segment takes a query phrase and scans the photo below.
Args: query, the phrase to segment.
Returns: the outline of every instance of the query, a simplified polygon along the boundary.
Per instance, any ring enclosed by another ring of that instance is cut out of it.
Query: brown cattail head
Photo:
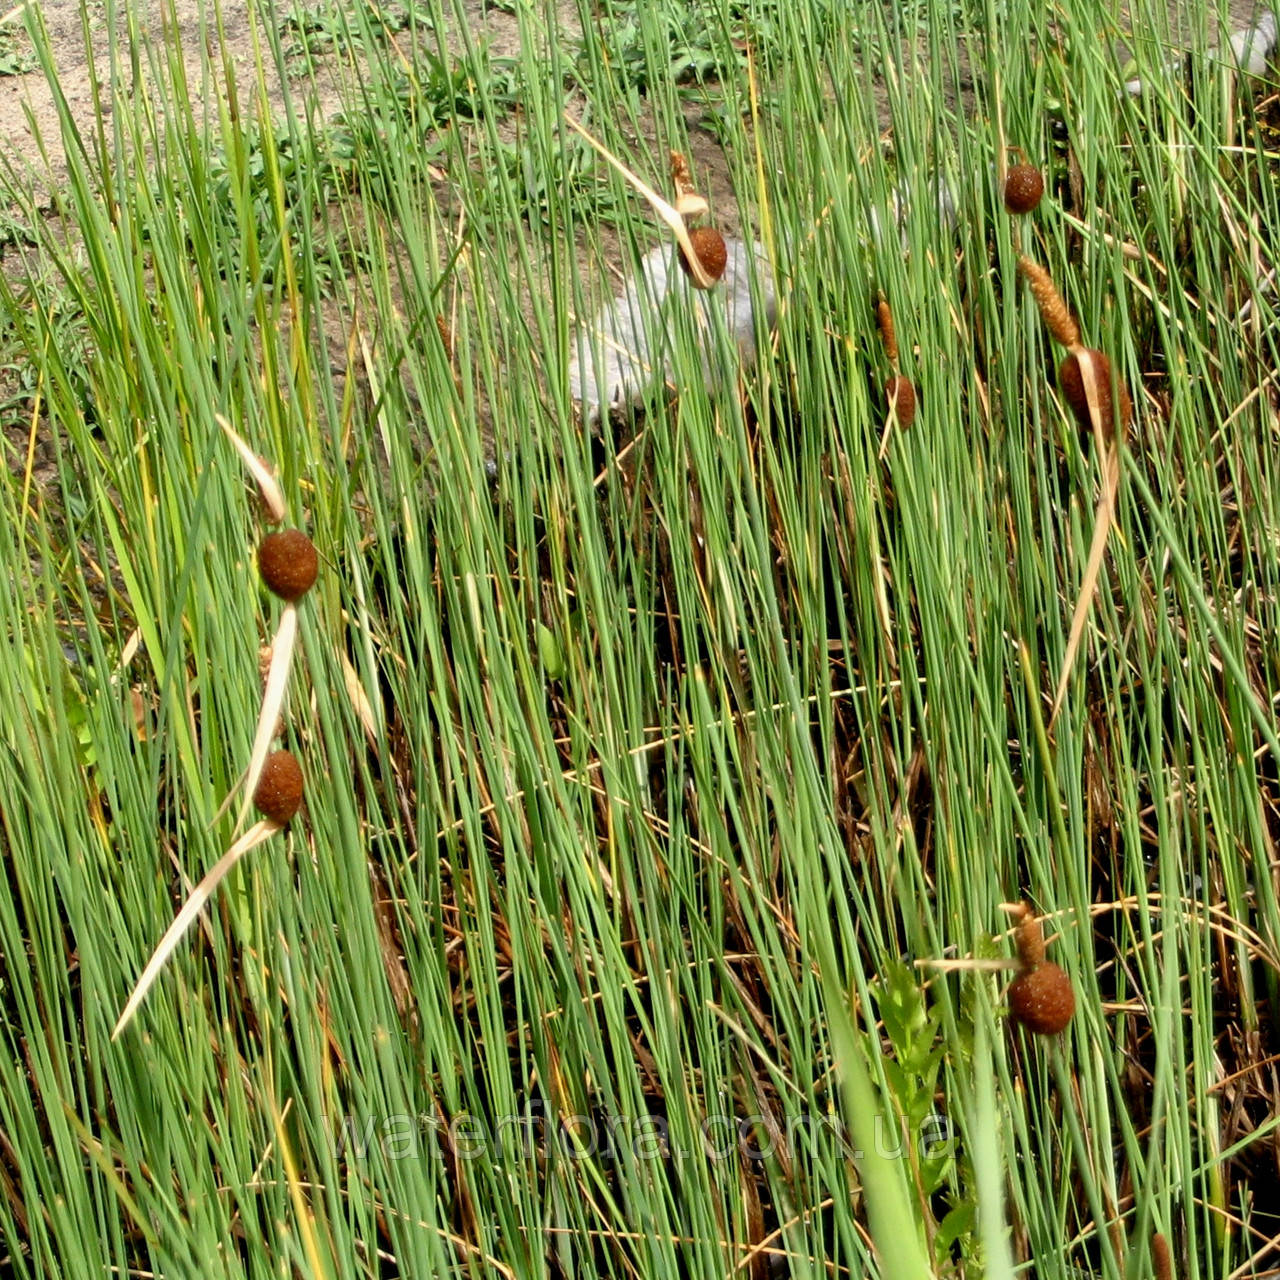
[[[1023,969],[1030,969],[1044,962],[1045,958],[1045,942],[1042,924],[1029,903],[1022,903],[1017,910],[1021,917],[1015,931],[1015,940],[1020,964]]]
[[[446,319],[442,314],[436,314],[435,319],[437,330],[445,350],[446,355],[452,363],[454,356],[454,342],[453,335]]]
[[[902,374],[896,374],[887,381],[885,390],[889,405],[890,412],[896,416],[899,427],[904,431],[911,426],[916,414],[917,396],[913,383]]]
[[[318,571],[318,559],[316,549],[308,536],[298,529],[286,529],[266,535],[260,544],[258,554],[259,572],[269,589],[286,601],[295,601],[307,592],[315,582]]]
[[[890,364],[896,372],[898,367],[899,353],[891,308],[887,300],[881,299],[878,304],[877,311],[877,318],[885,351]]]
[[[727,250],[723,236],[715,228],[704,226],[692,229],[689,233],[690,241],[704,272],[713,282],[718,280],[723,274],[727,264]],[[680,252],[680,262],[683,269],[697,287],[697,281],[682,246]]]
[[[1061,967],[1050,961],[1045,961],[1019,975],[1009,987],[1008,998],[1011,1015],[1032,1033],[1038,1035],[1056,1035],[1067,1026],[1075,1010],[1075,998],[1069,977]]]
[[[1007,993],[1011,1016],[1035,1035],[1053,1035],[1063,1030],[1074,1013],[1075,998],[1069,977],[1061,967],[1045,958],[1045,942],[1042,923],[1028,902],[1006,905],[1003,909],[1018,919],[1015,936],[1020,973],[1011,984]]]
[[[293,755],[286,750],[278,750],[267,757],[253,795],[254,804],[264,817],[282,827],[288,824],[300,806],[303,793],[303,778],[301,768]]]
[[[1098,403],[1103,435],[1108,441],[1114,437],[1117,427],[1122,434],[1126,431],[1132,416],[1132,402],[1126,389],[1121,385],[1116,388],[1115,405],[1113,410],[1112,375],[1110,361],[1101,352],[1091,349],[1068,353],[1059,367],[1059,379],[1063,394],[1082,429],[1091,430],[1092,422],[1084,379],[1081,370],[1081,359],[1089,360]]]
[[[454,335],[448,323],[443,315],[437,314],[435,318],[438,333],[444,348],[446,356],[453,374],[453,380],[460,397],[463,393],[463,385],[460,372],[457,367],[455,342]]]
[[[1153,1264],[1155,1280],[1173,1280],[1174,1273],[1172,1256],[1168,1240],[1163,1234],[1157,1233],[1152,1237],[1152,1246]]]
[[[1041,266],[1023,254],[1018,259],[1018,270],[1028,281],[1042,318],[1051,335],[1062,345],[1071,348],[1079,345],[1080,337],[1078,327],[1047,271]]]
[[[1038,206],[1044,191],[1044,181],[1040,171],[1034,166],[1023,162],[1010,167],[1006,177],[1003,196],[1005,207],[1011,214],[1020,215],[1030,213]]]

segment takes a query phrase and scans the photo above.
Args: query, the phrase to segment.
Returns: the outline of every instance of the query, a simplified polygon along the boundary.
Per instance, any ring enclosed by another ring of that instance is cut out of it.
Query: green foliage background
[[[501,57],[431,0],[411,8],[257,9],[258,63],[227,83],[212,6],[203,61],[132,33],[99,66],[89,127],[60,103],[66,167],[43,204],[26,173],[5,174],[14,246],[2,278],[9,465],[2,501],[0,824],[0,1272],[6,1275],[325,1276],[1148,1275],[1154,1234],[1170,1239],[1183,1277],[1254,1274],[1274,1233],[1274,1049],[1280,541],[1275,300],[1276,134],[1252,84],[1233,94],[1207,18],[1185,81],[1167,72],[1158,40],[1135,45],[1148,92],[1131,99],[1097,5],[935,4],[727,3],[581,6],[572,37],[548,7],[516,0],[516,53]],[[655,385],[637,422],[587,432],[567,393],[571,330],[662,235],[631,190],[562,125],[566,109],[657,186],[671,149],[723,145],[724,177],[780,282],[778,316],[755,369],[706,392],[690,324],[669,334],[674,389]],[[235,871],[119,1042],[109,1030],[165,925],[234,835],[221,804],[245,766],[260,695],[259,654],[279,611],[255,577],[256,502],[216,422],[221,413],[278,468],[292,513],[321,549],[283,731],[308,777],[305,814]],[[1056,353],[1014,268],[1019,249],[1045,264],[1137,403],[1104,571],[1061,716],[1046,724],[1092,529],[1100,463],[1055,389]],[[1062,1038],[1035,1044],[1001,1019],[1001,973],[920,968],[916,961],[1010,956],[1000,904],[1027,896],[1048,916],[1079,1007]],[[876,298],[888,299],[922,407],[910,431],[886,433]],[[1002,212],[997,171],[1011,145],[1046,168],[1050,198],[1017,226]],[[310,75],[338,76],[342,114],[318,117]],[[56,84],[52,53],[30,9],[33,56]],[[940,176],[955,195],[954,230],[932,199]],[[905,187],[900,239],[887,211]]]

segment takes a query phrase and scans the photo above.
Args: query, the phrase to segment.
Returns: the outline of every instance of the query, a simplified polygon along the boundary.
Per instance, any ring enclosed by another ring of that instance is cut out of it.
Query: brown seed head
[[[300,807],[303,793],[303,778],[301,768],[293,755],[285,749],[269,754],[264,764],[253,798],[255,806],[264,817],[280,826],[286,826]]]
[[[1007,173],[1004,190],[1004,205],[1011,214],[1022,215],[1031,212],[1038,206],[1044,191],[1044,180],[1039,170],[1033,165],[1021,163],[1010,167]]]
[[[1118,425],[1122,433],[1127,429],[1132,415],[1132,403],[1127,391],[1122,385],[1117,388],[1117,412],[1112,409],[1112,371],[1108,358],[1097,350],[1088,349],[1080,353],[1070,352],[1063,360],[1059,369],[1059,379],[1063,394],[1082,429],[1091,431],[1092,423],[1080,362],[1082,356],[1089,359],[1097,397],[1104,438],[1111,441]]]
[[[1063,969],[1053,962],[1045,961],[1023,973],[1013,981],[1008,990],[1008,998],[1011,1015],[1032,1033],[1038,1035],[1055,1035],[1066,1027],[1074,1012],[1075,998],[1069,977]]]
[[[315,582],[318,571],[318,557],[313,542],[299,529],[286,529],[266,535],[260,544],[258,554],[259,572],[269,589],[286,601],[295,601],[307,592]]]
[[[913,383],[903,375],[896,374],[887,381],[885,390],[890,410],[896,416],[900,429],[905,430],[911,426],[916,415],[917,395]]]
[[[1047,271],[1027,256],[1020,256],[1018,260],[1018,270],[1028,281],[1044,323],[1054,338],[1062,345],[1070,348],[1078,345],[1080,338],[1078,327]]]
[[[727,264],[727,250],[723,236],[714,228],[705,226],[692,229],[689,233],[690,240],[703,270],[713,282],[719,280],[723,274]],[[696,285],[691,266],[682,247],[679,255],[682,268]]]

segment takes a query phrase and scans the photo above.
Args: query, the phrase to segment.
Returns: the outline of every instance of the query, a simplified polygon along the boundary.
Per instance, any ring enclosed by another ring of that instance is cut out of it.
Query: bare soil
[[[128,5],[128,27],[122,19],[114,32],[109,28],[104,0],[50,0],[39,7],[49,32],[61,92],[73,119],[83,132],[95,119],[94,83],[110,84],[112,42],[116,41],[117,61],[131,76],[130,35],[156,52],[166,47],[168,4],[154,0]],[[8,162],[44,169],[40,138],[56,171],[61,160],[57,101],[40,68],[32,63],[20,6],[0,17],[0,145]],[[217,52],[242,85],[253,82],[256,44],[246,0],[226,0],[221,7],[223,27]],[[493,55],[513,53],[519,41],[516,17],[482,0],[467,0],[465,11],[472,37],[483,37]],[[223,91],[223,86],[202,85],[201,56],[208,32],[200,0],[177,0],[177,32],[191,83],[209,92]],[[1169,29],[1174,39],[1189,38],[1204,3],[1193,0],[1167,0]],[[1228,0],[1231,31],[1249,26],[1264,6],[1256,0]],[[339,107],[337,89],[320,78],[313,90],[321,116],[334,113]],[[578,28],[577,9],[571,0],[562,0],[556,12],[562,31],[570,35]],[[131,91],[145,91],[145,60],[140,66],[139,84],[131,84]],[[5,49],[13,50],[8,66],[30,68],[18,75],[6,68]]]

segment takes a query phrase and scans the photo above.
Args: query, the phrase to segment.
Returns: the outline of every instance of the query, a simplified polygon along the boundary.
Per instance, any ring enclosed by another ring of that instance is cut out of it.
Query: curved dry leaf
[[[227,419],[221,414],[216,414],[215,419],[237,451],[258,486],[268,521],[275,524],[283,522],[287,511],[283,494],[272,471],[232,427]]]
[[[244,855],[282,829],[278,824],[264,820],[254,825],[228,849],[196,886],[160,940],[123,1009],[111,1034],[111,1041],[117,1040],[129,1023],[175,949],[227,874]]]

